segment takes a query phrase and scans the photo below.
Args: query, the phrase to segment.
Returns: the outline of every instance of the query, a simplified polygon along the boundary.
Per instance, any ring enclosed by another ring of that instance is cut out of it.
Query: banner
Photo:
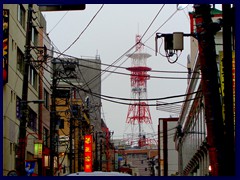
[[[8,52],[9,36],[8,38],[9,34],[9,10],[5,9],[3,9],[3,84],[6,84],[8,81]]]

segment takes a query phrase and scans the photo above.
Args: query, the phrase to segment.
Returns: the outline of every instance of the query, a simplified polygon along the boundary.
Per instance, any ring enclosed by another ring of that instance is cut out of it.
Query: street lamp
[[[20,133],[19,138],[19,144],[17,156],[17,172],[19,176],[24,176],[25,174],[25,163],[24,165],[25,159],[25,154],[27,143],[27,138],[29,134],[30,133],[26,134],[27,112],[28,108],[27,104],[30,103],[38,104],[43,103],[44,103],[44,100],[33,100],[29,101],[25,100],[21,100],[20,102],[20,106],[22,117],[21,115],[21,120],[19,128]]]

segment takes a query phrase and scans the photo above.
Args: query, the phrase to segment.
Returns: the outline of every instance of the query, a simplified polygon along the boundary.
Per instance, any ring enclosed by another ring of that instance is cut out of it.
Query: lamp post
[[[39,140],[39,135],[36,133],[29,133],[27,134],[26,128],[27,119],[28,103],[32,103],[37,104],[44,103],[44,100],[31,100],[33,101],[22,100],[21,102],[20,100],[21,117],[20,127],[19,144],[17,155],[17,166],[16,168],[18,176],[25,176],[25,154],[27,143],[27,138],[29,134],[36,134],[38,137]],[[25,135],[24,137],[22,136]],[[24,123],[24,127],[23,125]]]

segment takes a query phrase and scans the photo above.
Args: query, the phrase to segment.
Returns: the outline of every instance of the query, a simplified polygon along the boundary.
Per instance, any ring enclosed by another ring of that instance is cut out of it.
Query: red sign
[[[92,172],[92,160],[93,162],[92,157],[92,135],[85,135],[84,138],[84,171],[87,172]]]
[[[9,37],[8,39],[9,35],[9,10],[5,9],[3,11],[3,82],[5,85],[8,81],[8,60],[9,62],[8,55],[8,49],[9,47],[8,48]]]

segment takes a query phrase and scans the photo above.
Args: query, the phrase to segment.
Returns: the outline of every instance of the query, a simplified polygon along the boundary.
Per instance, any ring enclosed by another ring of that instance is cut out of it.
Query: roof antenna
[[[96,57],[95,55],[96,59],[100,59],[100,55],[98,55],[98,50],[96,50]]]

